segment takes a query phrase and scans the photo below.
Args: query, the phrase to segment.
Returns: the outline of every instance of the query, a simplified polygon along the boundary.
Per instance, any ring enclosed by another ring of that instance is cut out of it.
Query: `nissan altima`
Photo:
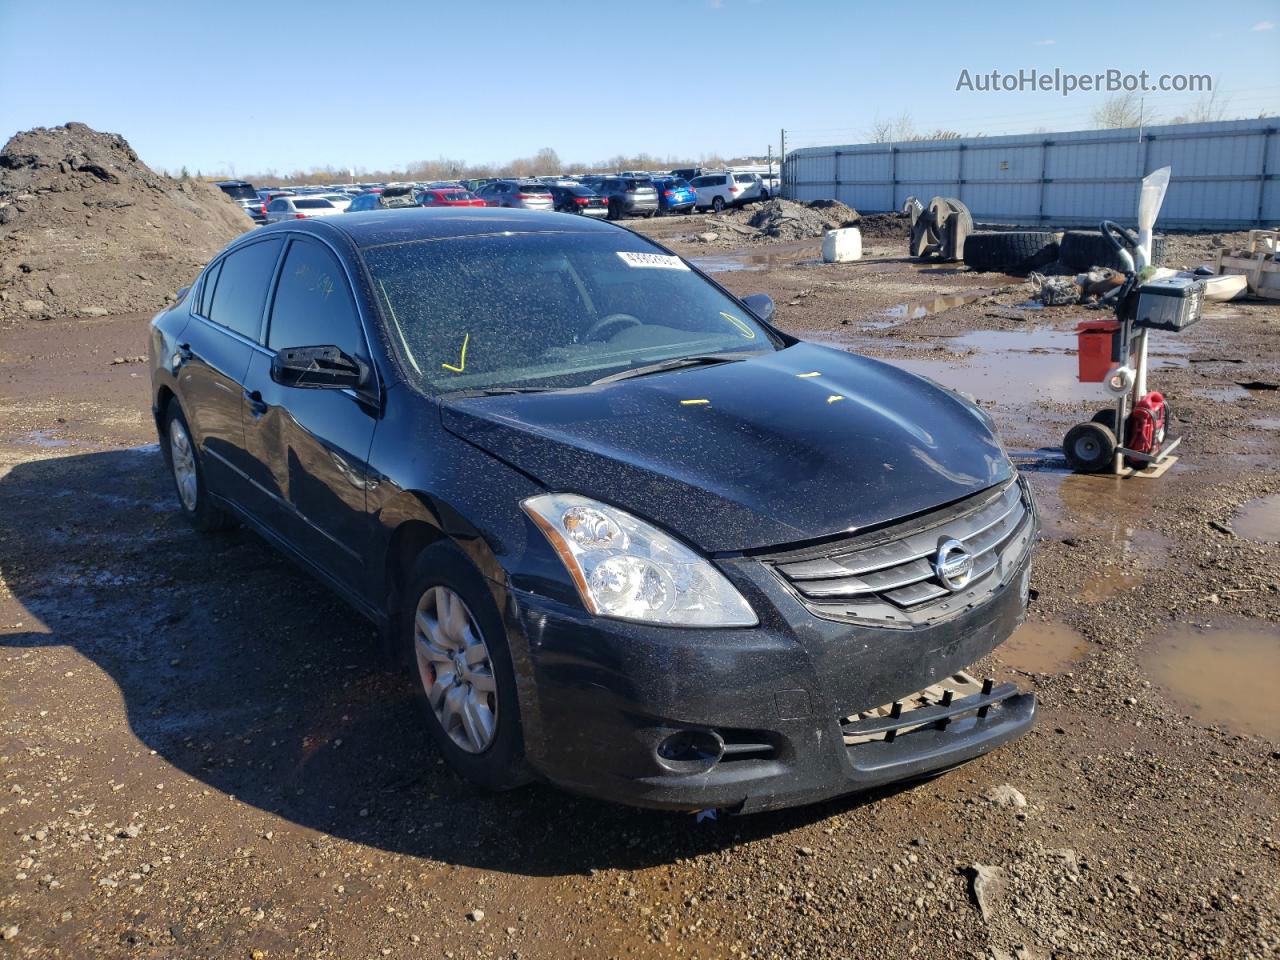
[[[246,524],[329,585],[377,625],[387,649],[420,687],[424,721],[451,768],[482,786],[503,790],[539,777],[572,791],[636,805],[678,810],[714,807],[748,811],[796,804],[941,772],[1021,735],[1034,722],[1034,696],[967,672],[1023,621],[1037,517],[1033,502],[983,410],[948,389],[876,360],[796,339],[776,328],[768,296],[737,298],[664,247],[613,224],[551,212],[466,208],[385,211],[273,224],[240,237],[209,263],[178,302],[153,318],[149,336],[153,412],[182,513],[201,531]]]

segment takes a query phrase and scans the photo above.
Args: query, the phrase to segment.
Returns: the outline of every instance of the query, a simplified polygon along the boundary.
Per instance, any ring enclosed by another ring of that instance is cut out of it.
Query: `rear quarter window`
[[[229,253],[223,260],[208,315],[211,320],[253,340],[259,339],[262,315],[268,288],[283,241],[275,238],[254,243]]]

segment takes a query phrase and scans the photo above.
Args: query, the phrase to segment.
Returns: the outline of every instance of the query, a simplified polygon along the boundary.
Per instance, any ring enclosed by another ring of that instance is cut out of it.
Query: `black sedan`
[[[553,197],[554,209],[560,212],[599,217],[606,217],[608,213],[608,206],[605,200],[593,190],[583,186],[573,185],[551,185],[549,188]]]
[[[328,583],[380,627],[389,653],[414,672],[429,729],[451,767],[480,784],[503,789],[539,776],[578,792],[651,807],[760,809],[800,803],[946,769],[1019,735],[1033,722],[1034,697],[963,672],[1011,634],[1024,617],[1036,511],[985,414],[963,398],[891,365],[794,339],[771,326],[772,302],[763,296],[739,300],[666,249],[615,225],[547,212],[465,208],[364,213],[266,226],[233,242],[150,328],[153,411],[182,511],[201,531],[244,522]]]

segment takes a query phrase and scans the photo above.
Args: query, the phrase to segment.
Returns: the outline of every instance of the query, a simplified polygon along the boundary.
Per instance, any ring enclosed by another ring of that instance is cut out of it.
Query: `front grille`
[[[907,627],[944,619],[980,603],[1003,584],[1019,564],[1034,535],[1035,521],[1029,493],[1017,479],[950,506],[887,528],[825,544],[761,557],[815,614],[826,618]],[[971,578],[960,591],[950,590],[939,578],[934,561],[942,542],[958,540],[974,560]]]

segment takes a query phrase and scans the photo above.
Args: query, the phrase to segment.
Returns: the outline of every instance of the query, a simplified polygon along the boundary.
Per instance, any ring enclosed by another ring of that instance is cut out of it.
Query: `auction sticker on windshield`
[[[618,256],[631,267],[682,270],[688,271],[688,267],[678,256],[631,252],[617,252]]]

